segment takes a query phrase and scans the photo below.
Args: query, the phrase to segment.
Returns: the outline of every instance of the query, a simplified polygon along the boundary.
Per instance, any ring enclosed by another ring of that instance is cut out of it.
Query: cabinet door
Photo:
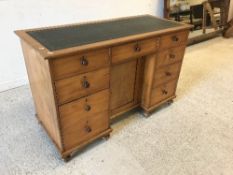
[[[132,61],[117,65],[114,65],[111,70],[111,78],[110,82],[111,94],[111,101],[110,106],[111,110],[116,109],[131,102],[133,102],[134,98],[135,87],[136,77],[137,60],[133,60],[135,61]]]

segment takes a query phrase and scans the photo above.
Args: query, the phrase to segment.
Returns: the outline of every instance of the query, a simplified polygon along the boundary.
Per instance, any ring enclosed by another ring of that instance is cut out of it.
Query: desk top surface
[[[29,35],[49,50],[54,51],[73,47],[80,46],[92,43],[96,43],[102,41],[125,37],[127,36],[140,34],[157,31],[170,28],[182,26],[183,25],[176,22],[174,22],[157,18],[149,15],[141,16],[126,18],[119,19],[108,21],[98,22],[94,23],[82,24],[51,28],[43,29],[32,30],[27,31],[28,36]]]

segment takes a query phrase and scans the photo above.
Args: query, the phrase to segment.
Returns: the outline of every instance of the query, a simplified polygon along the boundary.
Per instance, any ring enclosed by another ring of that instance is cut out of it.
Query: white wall
[[[13,32],[15,30],[36,27],[73,23],[94,20],[106,19],[118,17],[145,14],[150,14],[158,16],[162,16],[163,12],[163,4],[161,0],[0,0],[0,92],[9,89],[23,85],[28,83],[27,76],[22,53],[19,41],[17,37]]]
[[[190,4],[193,5],[200,4],[206,0],[189,0]]]
[[[204,1],[206,0],[187,0],[187,3],[188,1],[190,5],[200,4]],[[171,5],[175,5],[176,4],[178,0],[170,0]]]

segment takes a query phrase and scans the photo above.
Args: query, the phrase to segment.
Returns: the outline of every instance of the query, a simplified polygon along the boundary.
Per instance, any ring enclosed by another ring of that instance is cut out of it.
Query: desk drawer
[[[59,79],[77,74],[78,73],[83,73],[87,72],[100,68],[108,66],[110,62],[109,55],[109,50],[107,49],[101,49],[103,50],[92,51],[67,57],[60,58],[52,60],[52,68],[55,79]]]
[[[161,51],[158,55],[156,67],[159,68],[164,66],[169,65],[182,60],[184,55],[185,47],[186,46],[180,46],[182,47],[178,47],[163,51]]]
[[[105,68],[97,71],[92,72],[79,75],[64,79],[55,82],[56,91],[59,104],[60,104],[71,101],[90,94],[90,93],[94,93],[101,90],[109,88],[109,68]]]
[[[181,32],[175,33],[167,35],[161,37],[160,48],[160,49],[164,49],[172,47],[176,47],[181,45],[184,44],[186,45],[187,40],[188,36],[188,31],[183,31]]]
[[[154,88],[159,85],[171,80],[176,79],[174,78],[178,77],[180,70],[181,66],[181,62],[174,64],[158,69],[155,73],[154,76],[153,84],[153,88]]]
[[[134,42],[118,46],[113,47],[112,50],[112,63],[116,63],[124,61],[128,59],[128,58],[142,56],[146,54],[151,52],[155,52],[157,50],[158,46],[158,39],[154,38],[150,39],[148,39],[136,42]]]
[[[175,95],[176,86],[177,84],[177,80],[174,80],[166,84],[164,84],[152,90],[150,106],[156,105],[158,103],[174,95]]]
[[[104,90],[97,93],[61,106],[59,108],[62,134],[63,138],[64,145],[66,150],[70,149],[91,138],[103,131],[109,128],[109,114],[108,110],[109,102],[109,90]]]

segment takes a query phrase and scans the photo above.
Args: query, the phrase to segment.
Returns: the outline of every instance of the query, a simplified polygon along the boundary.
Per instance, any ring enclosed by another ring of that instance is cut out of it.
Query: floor
[[[49,175],[151,175],[233,175],[233,39],[226,40],[221,38],[217,38],[200,44],[192,46],[187,49],[180,79],[177,91],[177,97],[175,101],[172,105],[163,107],[159,109],[149,118],[145,118],[136,112],[127,115],[113,125],[113,131],[111,137],[108,141],[100,140],[87,147],[87,148],[68,163],[64,163],[60,158],[58,153],[46,134],[35,118],[33,104],[29,86],[25,86],[15,89],[0,93],[0,138],[1,142],[0,147],[0,174],[3,175]]]

